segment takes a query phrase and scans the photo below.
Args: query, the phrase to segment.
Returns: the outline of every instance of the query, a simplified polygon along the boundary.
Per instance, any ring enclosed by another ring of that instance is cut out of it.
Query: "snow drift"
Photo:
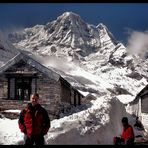
[[[93,101],[93,106],[87,110],[72,115],[68,117],[65,117],[59,120],[55,120],[52,122],[52,126],[53,126],[48,133],[47,137],[46,135],[46,140],[47,144],[113,144],[113,136],[117,135],[119,136],[121,132],[122,127],[121,126],[121,118],[126,115],[125,107],[124,106],[118,99],[114,98],[110,99],[110,98],[106,96],[104,97],[98,98],[97,100]]]

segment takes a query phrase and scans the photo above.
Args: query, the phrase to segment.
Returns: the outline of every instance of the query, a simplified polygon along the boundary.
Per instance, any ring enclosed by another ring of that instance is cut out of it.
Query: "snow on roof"
[[[147,91],[145,93],[145,89],[146,90],[148,90],[148,83],[136,96],[134,100],[130,102],[130,104],[134,104],[139,98],[139,96],[142,96],[148,93]]]
[[[84,96],[86,97],[89,93],[90,92],[86,92],[79,90],[77,91],[79,92]]]
[[[2,112],[13,113],[20,113],[22,111],[20,110],[5,110]]]
[[[124,94],[120,94],[122,95],[117,95],[116,98],[118,98],[120,101],[121,102],[124,104],[128,104],[129,102],[133,101],[134,97],[135,96]],[[127,100],[127,98],[128,98],[128,99]]]
[[[23,53],[20,53],[18,54],[7,62],[5,65],[0,68],[0,73],[2,73],[12,66],[13,65],[21,60],[22,60],[33,67],[34,67],[40,71],[44,73],[52,79],[56,80],[57,81],[59,80],[60,76],[60,75],[48,68],[44,66],[37,61],[31,58],[30,56]]]

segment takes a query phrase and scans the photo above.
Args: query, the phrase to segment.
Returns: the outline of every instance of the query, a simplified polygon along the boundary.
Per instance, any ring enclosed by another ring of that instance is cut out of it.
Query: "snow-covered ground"
[[[104,96],[90,102],[94,105],[89,108],[80,112],[72,114],[72,115],[64,117],[60,119],[53,120],[51,123],[51,127],[47,135],[45,135],[45,141],[47,145],[54,144],[113,144],[113,137],[116,136],[120,136],[122,128],[121,121],[122,117],[125,116],[129,117],[129,121],[133,126],[134,121],[128,113],[126,112],[125,107],[117,98],[111,98],[111,96]],[[21,133],[18,127],[18,119],[12,120],[6,118],[2,118],[1,120],[0,118],[0,144],[4,145],[8,144],[9,145],[20,145],[24,143],[23,139],[25,135]],[[139,134],[139,133],[135,131],[135,134]]]
[[[0,118],[0,143],[2,145],[7,145],[16,144],[16,142],[20,141],[18,140],[22,141],[23,139],[24,134],[21,133],[18,126],[18,119],[13,120],[5,118],[1,118],[3,119]]]
[[[89,108],[88,109],[72,115],[67,117],[65,117],[59,120],[55,120],[53,121],[53,125],[57,127],[52,127],[48,133],[46,140],[47,144],[113,144],[112,141],[114,135],[120,135],[121,131],[121,125],[120,121],[123,116],[126,116],[126,112],[124,107],[122,103],[117,99],[113,98],[111,100],[110,96],[103,96],[105,97],[101,97],[96,100],[92,101],[93,105]]]
[[[102,97],[94,101],[92,101],[93,105],[92,107],[88,109],[60,119],[58,120],[53,120],[51,124],[51,128],[47,135],[45,136],[47,145],[48,144],[112,144],[112,136],[117,134],[119,135],[121,131],[119,130],[121,129],[120,122],[122,116],[126,114],[124,106],[116,99],[111,99]],[[22,141],[24,135],[20,133],[18,126],[18,119],[12,120],[4,118],[5,119],[0,119],[0,143],[3,144],[18,144],[18,142]],[[111,104],[114,104],[114,109],[113,107]],[[117,112],[116,116],[115,117],[115,112]],[[101,137],[98,135],[102,135]]]
[[[2,112],[13,113],[20,113],[20,110],[5,110]]]

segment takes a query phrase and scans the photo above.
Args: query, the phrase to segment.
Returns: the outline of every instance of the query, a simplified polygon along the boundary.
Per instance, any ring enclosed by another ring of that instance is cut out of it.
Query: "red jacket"
[[[125,139],[123,140],[126,141],[129,139],[133,139],[134,141],[134,134],[133,129],[131,125],[128,125],[125,129],[124,127],[122,133],[121,138]]]
[[[49,119],[47,111],[42,107],[41,106],[40,104],[37,104],[34,108],[30,102],[27,107],[23,110],[21,111],[18,122],[20,130],[22,130],[20,131],[24,133],[29,137],[33,136],[31,135],[37,136],[42,135],[43,137],[43,135],[47,134],[48,131],[50,127],[50,119]]]

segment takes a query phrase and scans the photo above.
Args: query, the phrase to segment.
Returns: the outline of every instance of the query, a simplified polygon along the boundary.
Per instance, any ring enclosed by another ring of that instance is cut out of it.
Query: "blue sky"
[[[140,31],[144,31],[148,30],[148,3],[22,3],[24,4],[18,3],[0,3],[0,29],[3,30],[8,30],[12,28],[29,27],[33,26],[37,24],[45,24],[50,21],[54,20],[60,15],[66,11],[71,11],[80,15],[83,20],[89,23],[94,25],[98,25],[100,23],[104,23],[113,34],[117,40],[122,41],[126,43],[128,37],[127,30],[130,29]]]

